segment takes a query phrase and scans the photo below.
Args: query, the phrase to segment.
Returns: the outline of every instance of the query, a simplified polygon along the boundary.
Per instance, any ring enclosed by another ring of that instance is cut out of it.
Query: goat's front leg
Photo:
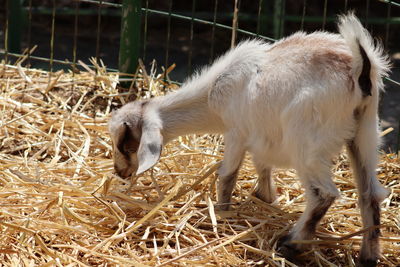
[[[354,174],[356,178],[359,195],[359,203],[363,224],[365,228],[372,227],[370,230],[364,233],[361,250],[359,258],[359,266],[371,267],[376,266],[380,253],[379,243],[380,229],[378,228],[380,225],[380,202],[387,196],[387,192],[380,184],[376,177],[375,168],[376,170],[377,145],[374,146],[374,141],[361,143],[357,138],[348,143],[347,149],[351,160]],[[370,145],[370,149],[366,147]]]
[[[335,185],[331,179],[329,167],[325,166],[318,167],[318,165],[314,165],[311,171],[320,173],[303,172],[299,170],[299,174],[305,190],[307,202],[306,208],[304,212],[289,234],[281,238],[278,242],[278,251],[288,260],[294,261],[304,248],[304,245],[294,243],[293,241],[309,240],[313,238],[318,224],[336,198],[338,197],[339,193]]]
[[[230,131],[224,135],[225,147],[224,158],[221,166],[218,171],[219,179],[217,188],[218,206],[220,210],[228,210],[231,202],[231,198],[233,189],[236,183],[237,175],[244,156],[245,150],[243,145],[243,141],[239,137],[235,131]]]

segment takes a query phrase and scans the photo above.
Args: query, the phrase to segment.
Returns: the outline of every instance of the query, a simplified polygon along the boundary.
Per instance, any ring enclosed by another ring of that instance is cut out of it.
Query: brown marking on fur
[[[367,232],[365,237],[369,243],[368,248],[363,247],[361,253],[360,262],[364,262],[366,264],[360,266],[376,266],[376,259],[370,259],[368,249],[379,250],[379,243],[380,230],[378,227],[380,224],[380,203],[372,194],[369,190],[368,186],[370,186],[364,182],[367,180],[367,172],[365,168],[360,160],[360,152],[353,139],[348,142],[348,149],[350,153],[354,159],[354,164],[359,173],[358,181],[357,182],[359,189],[359,199],[360,207],[363,208],[370,209],[370,217],[366,220],[372,220],[372,225],[364,225],[367,226],[376,226],[376,228],[371,230]],[[365,108],[360,112],[365,112]],[[365,195],[368,191],[370,195]]]
[[[308,232],[314,234],[317,225],[322,218],[326,213],[330,206],[331,206],[335,199],[335,197],[323,197],[320,192],[320,189],[313,187],[312,186],[311,191],[314,196],[314,197],[318,198],[319,203],[318,204],[312,211],[308,221],[305,223],[305,227]]]
[[[354,108],[353,115],[355,120],[358,121],[359,121],[362,116],[365,112],[366,110],[366,106],[358,106],[355,110]],[[357,149],[353,152],[356,153],[358,150],[358,149]],[[353,147],[354,145],[354,141],[352,145]],[[353,149],[355,149],[354,147]],[[350,143],[349,144],[350,146]]]
[[[329,69],[326,71],[341,72],[344,70],[348,73],[352,72],[351,71],[351,66],[352,58],[350,54],[342,52],[338,52],[338,51],[331,48],[321,48],[314,51],[311,59],[311,63],[318,66],[322,66]]]
[[[295,244],[291,242],[293,238],[292,234],[288,234],[278,239],[277,244],[277,251],[286,259],[290,261],[299,265],[300,266],[299,260],[298,257],[302,252],[301,250],[297,248],[296,244]]]
[[[371,206],[372,212],[373,222],[375,226],[379,226],[380,224],[380,203],[374,197],[371,201]],[[370,239],[378,239],[380,235],[380,230],[381,229],[377,228],[373,230],[370,236]]]
[[[224,176],[224,181],[228,183],[225,183],[225,185],[228,185],[228,189],[232,184],[232,188],[234,183],[235,183],[235,180],[238,174],[238,170],[235,171],[229,175],[225,177]],[[225,193],[227,191],[221,191]],[[225,186],[224,189],[226,188]]]
[[[355,109],[354,108],[353,115],[354,119],[357,121],[359,121],[360,117],[361,116],[359,107]]]
[[[236,178],[238,174],[239,168],[232,172],[231,174],[224,177],[220,177],[219,185],[217,185],[223,188],[218,190],[221,192],[219,197],[222,199],[218,199],[220,206],[219,208],[222,210],[228,210],[230,205],[233,188],[236,182]]]
[[[270,48],[267,52],[274,50],[280,50],[279,56],[286,56],[285,53],[296,54],[298,49],[303,56],[300,60],[304,62],[304,60],[308,60],[310,64],[315,66],[316,69],[328,72],[346,72],[351,79],[352,60],[353,60],[351,53],[344,40],[339,38],[336,40],[326,38],[326,36],[312,35],[306,35],[296,34],[278,42]]]
[[[353,79],[350,73],[349,72],[349,76],[348,79],[350,91],[353,92],[355,91],[355,84]]]
[[[317,225],[322,218],[326,213],[333,202],[333,200],[331,201],[325,201],[320,205],[318,205],[316,209],[313,210],[309,219],[305,225],[308,232],[314,234],[316,230]]]

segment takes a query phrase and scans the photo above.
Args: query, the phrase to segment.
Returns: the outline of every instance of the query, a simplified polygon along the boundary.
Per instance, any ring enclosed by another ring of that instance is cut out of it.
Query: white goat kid
[[[139,174],[149,169],[158,162],[163,144],[178,136],[193,133],[224,133],[225,141],[224,160],[219,170],[218,201],[221,209],[228,210],[239,167],[247,150],[252,154],[259,177],[255,195],[268,203],[275,199],[275,192],[270,173],[273,166],[295,167],[306,192],[307,206],[303,214],[289,234],[278,242],[281,253],[289,259],[304,247],[290,241],[312,239],[317,225],[339,193],[331,178],[331,161],[333,156],[340,152],[342,146],[346,144],[350,155],[359,193],[359,201],[364,227],[372,227],[364,235],[359,262],[361,266],[375,266],[379,257],[379,244],[380,204],[387,193],[376,178],[378,137],[377,114],[379,92],[383,87],[382,77],[388,73],[388,62],[379,45],[375,45],[371,37],[352,13],[340,18],[339,29],[340,35],[323,32],[316,32],[311,34],[297,33],[273,44],[269,44],[256,40],[243,42],[185,83],[180,90],[162,97],[129,103],[114,113],[109,124],[109,130],[113,141],[115,169],[123,177],[129,176],[133,173]]]

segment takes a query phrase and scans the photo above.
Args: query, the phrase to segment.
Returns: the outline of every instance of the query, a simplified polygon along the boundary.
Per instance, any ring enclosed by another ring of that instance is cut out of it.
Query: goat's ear
[[[161,133],[159,128],[153,127],[144,127],[142,133],[137,155],[138,161],[138,168],[136,174],[137,175],[142,173],[154,166],[158,161],[160,157],[162,149],[162,144],[163,142]]]

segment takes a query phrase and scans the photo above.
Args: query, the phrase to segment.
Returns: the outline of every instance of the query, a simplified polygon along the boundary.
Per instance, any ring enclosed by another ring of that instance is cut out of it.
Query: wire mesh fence
[[[321,30],[336,31],[334,24],[337,15],[353,9],[372,34],[384,43],[386,49],[396,58],[399,49],[400,37],[397,33],[400,26],[400,2],[385,0],[322,1],[310,0],[295,1],[291,0],[226,1],[214,0],[199,1],[111,0],[106,1],[98,0],[6,0],[0,8],[0,18],[3,23],[0,35],[0,55],[4,62],[14,62],[23,55],[26,59],[21,63],[27,66],[55,71],[59,69],[71,69],[79,72],[78,60],[82,60],[90,67],[89,58],[101,59],[110,71],[128,73],[130,76],[120,76],[125,80],[132,80],[140,57],[146,67],[154,60],[163,70],[175,68],[173,72],[169,72],[166,78],[175,81],[181,81],[199,67],[209,63],[219,55],[241,40],[248,38],[262,38],[270,42],[300,30],[310,31]],[[399,87],[396,64],[394,74],[388,81],[389,86]],[[390,120],[398,120],[397,115]]]
[[[73,64],[77,58],[86,59],[91,56],[101,58],[110,54],[114,59],[104,60],[113,69],[118,69],[117,54],[126,53],[127,47],[119,48],[121,36],[128,25],[134,27],[129,34],[132,50],[138,50],[136,57],[151,60],[155,58],[164,65],[168,65],[175,54],[178,46],[180,51],[187,59],[185,65],[188,69],[184,76],[191,73],[192,64],[201,65],[212,60],[217,55],[229,48],[232,44],[244,38],[257,37],[271,41],[299,30],[311,31],[321,29],[334,30],[335,16],[352,8],[375,35],[382,39],[388,49],[394,49],[399,37],[395,33],[400,23],[397,10],[391,9],[400,5],[395,1],[344,1],[340,5],[338,1],[313,1],[290,1],[278,0],[270,1],[260,0],[249,3],[242,1],[236,1],[236,10],[232,2],[213,0],[199,2],[195,0],[185,2],[169,0],[164,2],[131,0],[119,1],[86,0],[66,1],[50,1],[40,0],[18,1],[6,0],[2,10],[4,23],[2,48],[2,55],[6,58],[21,54],[22,50],[37,44],[43,52],[38,51],[32,55],[28,53],[29,59],[44,60],[55,63]],[[201,54],[202,61],[196,57],[199,52],[198,44],[205,41]],[[122,19],[122,28],[120,20],[124,9],[131,17]],[[154,49],[160,49],[157,56]],[[106,45],[113,45],[112,50]],[[153,43],[158,41],[158,46]],[[132,60],[135,65],[137,60]]]

